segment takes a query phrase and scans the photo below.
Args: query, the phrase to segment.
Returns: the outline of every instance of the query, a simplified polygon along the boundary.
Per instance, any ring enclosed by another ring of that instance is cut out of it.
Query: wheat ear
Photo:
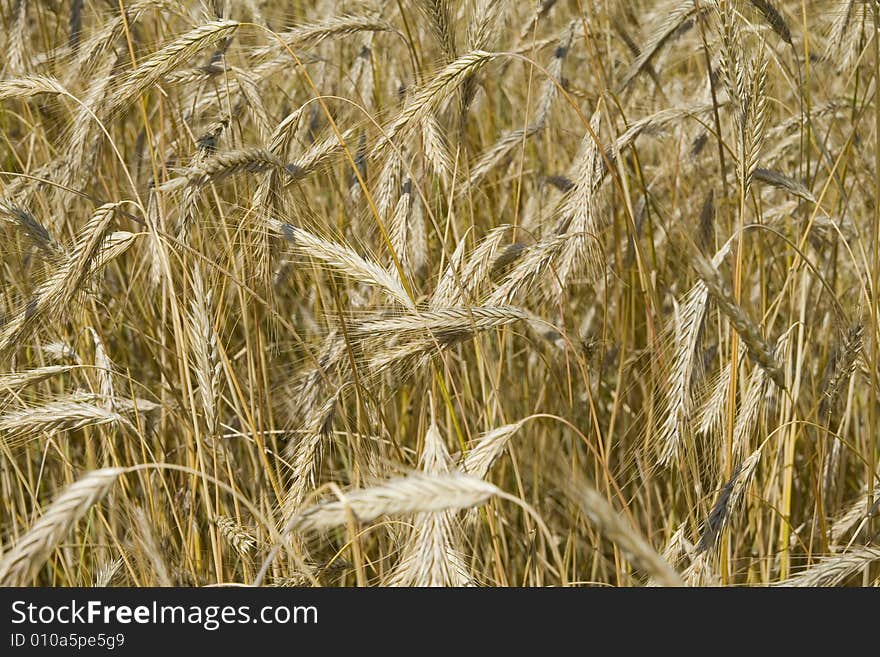
[[[135,69],[125,76],[113,92],[106,109],[108,114],[120,111],[135,101],[149,88],[181,63],[205,47],[229,36],[238,28],[239,23],[235,21],[223,20],[209,22],[195,28],[177,38],[140,62]]]
[[[415,518],[410,535],[406,540],[401,557],[387,583],[391,586],[426,586],[430,587],[451,586],[463,586],[469,584],[466,565],[457,548],[457,526],[453,512],[449,511],[419,513]],[[427,475],[447,474],[451,467],[451,459],[436,424],[432,421],[426,435],[421,461],[422,471]]]
[[[0,563],[0,586],[22,586],[31,581],[51,554],[77,521],[81,517],[106,494],[110,487],[125,470],[121,468],[108,468],[91,472],[69,486],[52,503],[45,512],[17,542]]]
[[[767,373],[775,384],[781,389],[785,389],[785,376],[782,366],[774,354],[774,348],[767,343],[758,327],[735,300],[729,285],[717,270],[716,266],[695,250],[693,254],[693,266],[721,311],[726,316],[745,344],[749,354]]]
[[[862,546],[838,555],[833,555],[825,557],[803,571],[787,579],[778,582],[773,586],[786,587],[831,587],[838,586],[863,569],[880,560],[880,547]]]
[[[683,586],[682,579],[669,564],[660,557],[647,541],[632,527],[623,521],[608,501],[591,486],[584,484],[572,490],[572,494],[583,512],[596,526],[604,537],[616,544],[625,552],[635,565],[645,570],[656,583],[662,586]]]

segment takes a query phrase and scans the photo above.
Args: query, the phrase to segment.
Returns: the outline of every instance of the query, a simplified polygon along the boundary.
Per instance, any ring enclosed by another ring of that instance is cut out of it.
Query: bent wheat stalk
[[[101,260],[101,249],[104,242],[104,234],[112,219],[119,204],[110,203],[100,207],[85,226],[67,259],[36,292],[33,299],[10,321],[0,329],[0,357],[5,356],[34,330],[50,309],[62,308],[68,305],[82,288],[89,276],[106,263],[107,259]]]
[[[323,502],[304,509],[292,516],[281,532],[282,538],[292,531],[320,531],[344,525],[351,515],[360,522],[369,522],[383,515],[397,516],[469,508],[483,504],[495,495],[501,494],[500,489],[480,479],[459,473],[426,475],[421,473],[415,473],[408,476],[391,479],[380,485],[347,493],[341,499]],[[255,586],[261,585],[272,563],[282,548],[281,544],[276,544],[269,553],[254,581]]]
[[[767,373],[775,384],[781,389],[785,389],[785,376],[782,366],[774,354],[774,350],[764,338],[759,328],[736,302],[732,291],[713,263],[709,262],[702,254],[694,250],[692,254],[694,267],[722,313],[726,316],[745,344],[749,354]]]
[[[30,582],[77,521],[93,506],[99,502],[119,476],[126,471],[122,468],[108,468],[91,472],[69,486],[52,503],[43,514],[5,556],[0,564],[0,586],[22,586]]]

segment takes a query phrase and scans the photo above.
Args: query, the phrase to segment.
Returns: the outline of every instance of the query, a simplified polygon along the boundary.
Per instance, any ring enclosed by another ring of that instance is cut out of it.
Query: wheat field
[[[861,0],[403,0],[284,2],[273,0],[5,0],[0,58],[0,258],[0,584],[57,586],[877,586],[880,582],[880,301],[880,137],[878,4]]]

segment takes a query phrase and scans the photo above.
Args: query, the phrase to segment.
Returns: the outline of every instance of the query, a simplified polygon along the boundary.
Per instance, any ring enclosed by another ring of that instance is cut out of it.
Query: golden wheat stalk
[[[22,586],[28,584],[36,575],[57,546],[67,535],[75,523],[93,506],[100,501],[112,485],[125,470],[121,468],[108,468],[90,472],[66,488],[52,503],[41,516],[15,544],[0,563],[0,586]]]
[[[147,90],[165,75],[202,49],[222,39],[229,37],[239,26],[239,22],[228,20],[219,20],[205,23],[180,36],[140,62],[137,67],[125,76],[115,88],[108,102],[106,112],[110,114],[118,112],[135,101]]]
[[[304,510],[293,519],[293,527],[301,531],[320,531],[344,525],[351,513],[359,522],[369,522],[383,515],[398,516],[424,512],[440,512],[448,510],[471,508],[482,504],[498,493],[499,489],[490,483],[461,473],[452,472],[447,474],[426,475],[417,473],[389,480],[381,485],[346,493],[342,499],[322,502]]]
[[[287,224],[278,223],[276,229],[293,247],[298,254],[318,260],[330,267],[361,282],[378,287],[392,299],[406,308],[414,308],[413,302],[400,280],[394,272],[384,269],[377,264],[362,257],[346,246],[325,240],[303,229]]]
[[[584,484],[572,488],[571,494],[583,512],[596,526],[604,537],[618,545],[633,563],[647,572],[656,583],[662,586],[683,586],[682,579],[667,562],[662,559],[639,532],[623,521],[608,501],[591,486]]]
[[[73,248],[67,258],[37,290],[32,301],[10,321],[0,329],[0,355],[7,354],[24,340],[51,309],[63,308],[68,305],[82,288],[89,277],[108,261],[107,257],[101,258],[101,251],[104,244],[104,232],[111,222],[118,204],[109,203],[100,207],[86,224]]]
[[[454,515],[451,511],[419,513],[414,519],[410,535],[405,541],[401,557],[386,583],[390,586],[424,586],[428,587],[465,586],[470,582],[466,565],[457,546],[457,527]],[[427,476],[450,473],[451,459],[437,425],[432,421],[426,433],[420,468]]]
[[[790,578],[774,583],[775,587],[832,587],[841,585],[856,574],[872,564],[880,560],[880,548],[872,546],[861,546],[838,555],[825,556],[816,563]]]
[[[118,413],[77,399],[67,400],[60,398],[39,406],[33,406],[18,410],[8,411],[0,416],[0,440],[5,447],[19,446],[46,433],[58,431],[69,431],[91,426],[114,425],[129,425],[128,419]]]
[[[761,331],[735,300],[729,285],[721,275],[715,265],[694,250],[692,263],[710,295],[742,339],[747,348],[749,355],[763,368],[778,387],[784,390],[786,386],[784,371],[780,362],[774,354],[774,348],[770,346],[763,336]]]

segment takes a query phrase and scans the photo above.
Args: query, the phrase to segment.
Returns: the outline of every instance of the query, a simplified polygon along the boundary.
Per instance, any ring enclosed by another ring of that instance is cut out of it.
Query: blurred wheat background
[[[878,4],[861,0],[462,0],[341,1],[5,0],[0,58],[0,259],[0,584],[65,586],[258,584],[284,586],[877,585],[880,427],[880,137]]]

